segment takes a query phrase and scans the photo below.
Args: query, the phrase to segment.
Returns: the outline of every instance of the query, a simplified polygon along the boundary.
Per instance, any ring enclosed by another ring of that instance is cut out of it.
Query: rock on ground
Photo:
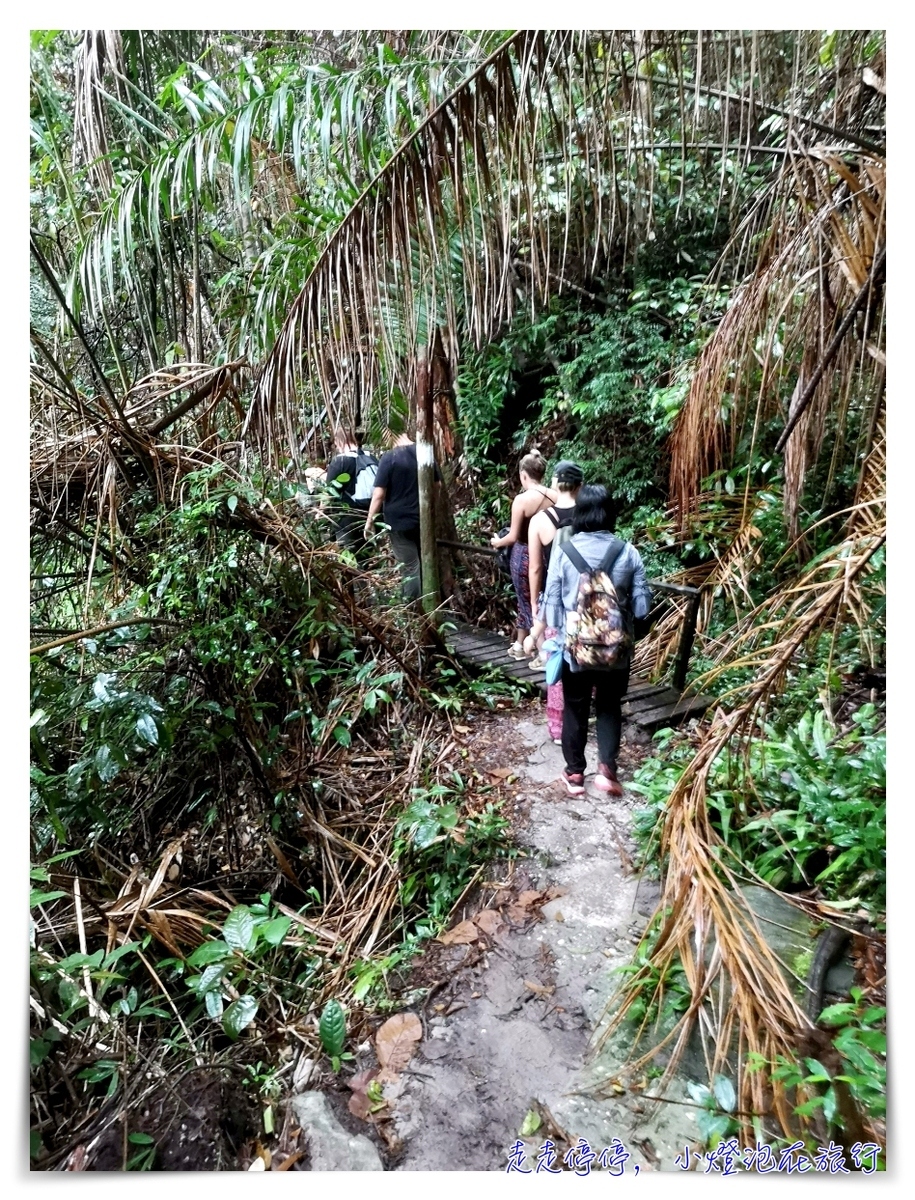
[[[308,1140],[312,1171],[379,1171],[384,1169],[378,1151],[369,1138],[363,1135],[352,1135],[345,1131],[331,1111],[326,1097],[321,1091],[307,1091],[293,1097],[292,1102],[294,1112]]]

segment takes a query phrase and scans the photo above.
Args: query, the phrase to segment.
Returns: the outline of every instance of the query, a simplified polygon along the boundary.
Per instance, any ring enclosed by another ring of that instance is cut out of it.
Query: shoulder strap
[[[579,572],[583,574],[592,572],[592,568],[576,548],[568,541],[559,546],[560,551],[567,556]]]
[[[560,526],[560,522],[555,505],[543,511],[557,530]]]
[[[597,570],[601,570],[610,575],[613,567],[625,548],[627,542],[614,538],[609,547]]]

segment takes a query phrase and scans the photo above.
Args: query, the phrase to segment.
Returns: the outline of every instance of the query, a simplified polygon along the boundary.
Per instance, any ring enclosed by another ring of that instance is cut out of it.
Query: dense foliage
[[[389,981],[442,926],[487,861],[513,853],[497,790],[454,753],[448,722],[468,706],[512,703],[519,693],[491,676],[466,680],[420,620],[396,602],[398,580],[380,538],[357,557],[333,543],[329,499],[300,485],[302,460],[324,465],[335,415],[363,419],[373,442],[410,412],[420,350],[431,354],[437,449],[452,489],[446,519],[464,540],[482,543],[505,522],[520,454],[536,444],[552,462],[571,456],[619,502],[619,532],[637,542],[650,573],[702,589],[691,680],[716,699],[704,726],[663,733],[633,782],[649,802],[640,826],[646,864],[659,867],[667,890],[629,969],[629,1013],[641,1027],[686,1018],[701,982],[683,949],[733,872],[881,930],[885,911],[884,527],[883,36],[875,31],[552,31],[53,31],[31,34],[32,641],[32,1150],[43,1166],[62,1166],[85,1137],[82,1107],[119,1167],[162,1167],[162,1149],[142,1122],[111,1132],[113,1109],[136,1115],[149,1092],[142,1072],[238,1071],[261,1107],[246,1135],[269,1136],[292,1038],[338,1072],[369,1011],[393,1005]],[[794,1012],[752,992],[739,955],[727,959],[748,1053],[741,1076],[694,1086],[706,1137],[742,1132],[772,1086],[791,1090],[794,1116],[838,1128],[836,1081],[796,1058]],[[884,1010],[869,986],[823,1012],[856,1105],[879,1124],[885,1092]],[[511,588],[493,569],[457,556],[453,605],[495,627],[511,621]],[[638,669],[668,670],[683,612],[661,610]],[[500,155],[516,135],[524,154]],[[461,127],[461,156],[446,145]]]

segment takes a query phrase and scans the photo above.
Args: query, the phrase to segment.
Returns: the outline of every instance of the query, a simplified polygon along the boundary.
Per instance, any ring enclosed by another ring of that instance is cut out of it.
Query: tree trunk
[[[451,364],[444,348],[441,330],[437,330],[434,344],[431,375],[433,418],[433,449],[442,477],[442,486],[435,491],[435,521],[437,537],[449,541],[458,541],[451,504],[451,494],[455,478],[456,463],[463,450],[458,435]],[[438,546],[439,574],[442,598],[451,598],[457,589],[452,552],[446,547]]]
[[[440,593],[434,497],[433,404],[433,371],[426,351],[423,346],[417,353],[416,374],[417,385],[416,402],[416,443],[420,520],[420,538],[422,605],[425,612],[430,615],[438,608]]]

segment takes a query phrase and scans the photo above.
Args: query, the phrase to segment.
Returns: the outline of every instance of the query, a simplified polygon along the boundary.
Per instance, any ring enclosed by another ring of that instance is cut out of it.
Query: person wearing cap
[[[571,522],[577,496],[583,482],[583,470],[576,462],[562,459],[552,471],[551,485],[557,496],[556,504],[543,510],[532,518],[528,529],[529,549],[529,580],[535,621],[539,614],[542,592],[554,543],[561,544],[571,533]],[[563,704],[562,683],[558,682],[547,687],[547,721],[550,738],[557,744],[561,743]],[[522,646],[528,654],[538,648],[530,634]],[[543,669],[545,662],[539,653],[530,663],[532,669]],[[555,637],[556,630],[546,628],[544,638]]]

